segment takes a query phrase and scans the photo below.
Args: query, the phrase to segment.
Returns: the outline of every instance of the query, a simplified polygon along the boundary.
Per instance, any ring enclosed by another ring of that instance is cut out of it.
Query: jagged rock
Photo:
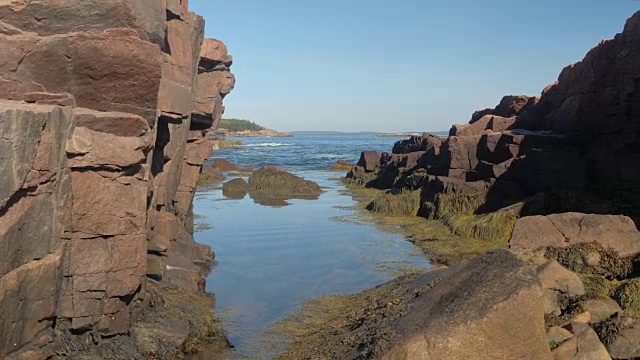
[[[238,166],[224,159],[220,158],[217,158],[213,160],[213,162],[210,168],[215,169],[221,171],[239,171],[240,169]]]
[[[35,103],[41,105],[52,105],[67,106],[76,107],[76,101],[74,96],[68,93],[62,93],[56,94],[44,92],[33,92],[23,94],[23,100],[28,103]]]
[[[435,286],[413,302],[407,315],[397,322],[397,335],[391,343],[391,349],[381,358],[386,359],[416,359],[420,358],[447,359],[515,359],[519,358],[536,359],[551,359],[544,324],[541,291],[534,272],[528,269],[508,251],[498,251],[479,258],[466,265],[447,269]]]
[[[609,318],[615,314],[622,314],[622,310],[620,306],[612,299],[607,298],[607,299],[588,300],[580,302],[579,306],[582,310],[591,313],[590,323],[597,323],[605,320]]]
[[[161,278],[163,270],[161,254],[189,271],[189,275],[168,276],[189,281],[161,281],[162,286],[185,286],[186,291],[203,291],[203,276],[214,261],[210,248],[195,243],[190,232],[192,225],[192,202],[202,163],[208,158],[212,147],[202,132],[219,121],[222,111],[222,99],[233,87],[234,80],[229,70],[232,60],[225,50],[219,65],[209,69],[210,51],[200,57],[204,34],[204,19],[188,11],[186,0],[137,0],[95,1],[64,0],[60,1],[7,1],[0,3],[0,109],[0,180],[4,186],[0,191],[0,329],[0,354],[0,358],[40,356],[34,349],[42,349],[43,358],[54,354],[61,346],[75,348],[83,339],[78,334],[101,340],[101,346],[127,346],[111,340],[127,333],[148,303],[146,274]],[[215,109],[191,119],[196,103]],[[207,73],[215,71],[215,81],[207,81]],[[141,358],[143,354],[131,353],[132,358]]]
[[[37,261],[31,261],[0,277],[0,315],[0,326],[3,330],[0,340],[0,355],[13,352],[28,344],[35,339],[37,335],[53,325],[56,313],[57,297],[59,293],[62,281],[61,270],[61,261],[62,255],[61,251],[56,253],[48,255]]]
[[[570,321],[570,323],[575,324],[587,324],[591,322],[591,315],[588,311],[585,311],[573,316]]]
[[[560,344],[573,337],[573,334],[567,330],[561,327],[557,326],[552,326],[547,331],[547,336],[549,344]]]
[[[515,251],[534,250],[549,247],[566,247],[572,244],[596,242],[607,248],[614,250],[622,256],[628,256],[640,253],[640,233],[636,228],[634,222],[628,217],[617,215],[604,215],[573,213],[563,213],[544,216],[536,216],[524,217],[518,220],[514,228],[510,243],[510,248]]]
[[[380,153],[370,153],[358,164],[368,172],[378,172],[359,182],[381,188],[406,187],[415,190],[429,176],[445,176],[472,182],[483,181],[491,184],[490,194],[499,179],[514,184],[519,193],[509,195],[512,201],[502,203],[508,205],[541,192],[562,190],[567,191],[590,192],[621,202],[616,212],[637,216],[640,202],[640,172],[634,171],[634,166],[640,159],[638,140],[640,104],[638,87],[635,79],[640,77],[637,55],[633,50],[640,44],[640,35],[637,30],[640,14],[636,13],[628,20],[623,32],[595,47],[579,63],[566,67],[560,74],[557,81],[544,89],[541,97],[505,96],[495,109],[485,109],[474,113],[469,124],[455,125],[450,132],[450,137],[443,142],[441,154],[437,156],[425,156],[418,165],[410,169],[403,169],[390,163],[383,172]],[[417,138],[397,145],[396,152],[405,145],[414,150],[418,145]],[[487,201],[493,201],[497,196],[487,196]],[[598,69],[598,76],[593,76],[593,69]]]
[[[382,154],[381,152],[373,151],[363,151],[357,165],[363,168],[366,172],[371,172],[377,169],[381,166],[381,162]]]
[[[496,107],[493,114],[502,117],[511,117],[519,114],[526,111],[526,110],[534,105],[539,101],[539,97],[531,97],[524,95],[510,95],[502,98],[500,102]]]
[[[152,278],[157,279],[162,279],[166,270],[166,264],[163,258],[159,256],[150,254],[147,257],[146,275]]]
[[[576,273],[572,272],[565,268],[556,261],[551,259],[547,264],[543,265],[538,272],[538,276],[544,289],[548,289],[558,291],[566,294],[570,296],[577,296],[585,294],[584,286],[580,278]]]
[[[215,39],[205,39],[202,43],[200,52],[202,60],[206,62],[224,62],[227,58],[228,54],[228,50],[226,46],[222,41]]]
[[[403,154],[421,151],[433,151],[434,155],[439,154],[440,146],[444,140],[438,136],[427,133],[424,133],[423,136],[413,136],[406,140],[399,141],[394,144],[392,152],[394,154]]]
[[[544,311],[545,315],[552,314],[559,316],[562,314],[558,300],[558,293],[552,290],[546,289],[543,292],[543,297]]]
[[[612,358],[617,359],[631,359],[640,357],[640,323],[634,322],[629,326],[619,330],[615,339],[611,343],[607,345],[607,349]]]
[[[35,32],[41,35],[67,34],[77,31],[85,31],[95,29],[130,28],[135,30],[146,39],[162,45],[164,41],[166,26],[166,0],[153,0],[144,2],[137,0],[125,0],[115,3],[110,1],[92,0],[65,0],[61,2],[27,2],[17,6],[15,1],[10,1],[0,4],[0,17],[3,21],[24,31]]]
[[[501,117],[510,118],[527,111],[539,101],[539,97],[531,97],[523,95],[509,95],[503,97],[498,105],[494,108],[488,108],[474,112],[470,121],[469,124],[473,124],[482,118],[488,115],[493,115]]]
[[[467,136],[480,135],[487,132],[501,132],[509,129],[517,122],[515,117],[508,118],[491,115],[486,115],[471,124],[459,125],[454,125],[450,132],[450,136]]]
[[[162,56],[157,46],[141,39],[136,31],[123,29],[110,29],[110,30],[73,33],[64,36],[36,37],[0,37],[0,43],[3,48],[15,49],[22,60],[15,65],[16,71],[0,68],[7,84],[0,91],[0,98],[21,100],[25,93],[42,92],[67,92],[74,96],[78,106],[101,111],[119,111],[140,115],[152,124],[156,122],[157,95],[162,75]],[[10,62],[15,61],[10,58],[0,55]]]
[[[600,341],[596,333],[592,329],[587,327],[582,331],[562,344],[553,351],[553,359],[558,360],[610,360],[611,358],[603,344]]]

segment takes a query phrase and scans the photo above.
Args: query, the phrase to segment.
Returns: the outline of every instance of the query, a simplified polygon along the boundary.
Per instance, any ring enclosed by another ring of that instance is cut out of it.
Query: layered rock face
[[[347,176],[358,182],[382,189],[400,189],[421,190],[424,205],[422,211],[425,216],[436,217],[442,194],[478,198],[470,212],[476,214],[487,213],[523,200],[538,193],[558,190],[590,193],[622,203],[631,214],[640,207],[640,172],[636,169],[640,156],[640,112],[640,70],[637,50],[640,45],[640,11],[627,21],[623,32],[597,46],[580,62],[564,69],[555,83],[547,86],[539,97],[517,96],[505,96],[496,107],[475,112],[468,124],[452,126],[449,137],[439,141],[430,136],[420,137],[397,143],[392,154],[364,152],[358,165]]]
[[[211,150],[203,132],[217,124],[223,111],[222,99],[234,87],[234,77],[229,71],[232,60],[222,42],[204,38],[204,20],[187,9],[187,0],[41,1],[15,1],[0,3],[0,100],[0,172],[3,186],[0,190],[0,330],[0,358],[45,358],[50,355],[58,337],[91,334],[96,339],[129,333],[132,324],[146,305],[148,274],[158,281],[179,286],[190,292],[203,288],[201,273],[214,261],[210,248],[196,244],[192,237],[192,201],[201,166]],[[176,269],[166,270],[165,263],[174,264]]]

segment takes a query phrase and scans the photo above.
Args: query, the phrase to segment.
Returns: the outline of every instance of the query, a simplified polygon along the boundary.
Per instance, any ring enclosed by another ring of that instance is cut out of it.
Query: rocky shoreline
[[[224,137],[240,138],[245,137],[294,137],[293,133],[287,132],[280,132],[272,129],[254,130],[230,131],[224,129],[220,129],[216,132]]]
[[[222,41],[204,38],[204,19],[189,11],[186,0],[68,1],[62,2],[30,2],[10,1],[0,4],[0,55],[0,135],[2,191],[0,202],[0,358],[37,360],[69,358],[114,359],[146,359],[217,358],[229,345],[213,311],[214,298],[204,292],[204,275],[210,271],[215,259],[210,248],[194,242],[192,202],[203,162],[211,155],[212,143],[204,134],[219,123],[223,110],[222,99],[233,89],[235,81],[230,71],[232,59]]]
[[[593,48],[581,62],[564,68],[557,81],[544,89],[541,96],[505,96],[496,107],[475,112],[468,124],[453,126],[447,139],[428,134],[397,142],[390,153],[364,151],[357,165],[348,173],[346,181],[354,195],[367,203],[366,208],[392,229],[414,236],[408,239],[422,247],[428,255],[450,266],[422,275],[409,275],[360,294],[323,298],[303,306],[303,310],[275,328],[293,339],[281,359],[320,358],[353,359],[456,359],[630,359],[640,357],[638,262],[640,258],[640,233],[638,229],[640,202],[640,173],[637,168],[640,123],[638,94],[640,33],[640,11],[627,20],[623,32]]]

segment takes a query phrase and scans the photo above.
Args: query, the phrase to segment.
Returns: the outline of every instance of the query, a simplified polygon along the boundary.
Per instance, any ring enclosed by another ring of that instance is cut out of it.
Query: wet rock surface
[[[246,182],[243,178],[237,178],[226,182],[223,186],[223,195],[230,198],[239,199],[243,198],[248,194],[256,203],[267,206],[279,207],[288,205],[287,200],[294,199],[316,200],[323,192],[322,188],[316,183],[292,174],[279,167],[273,166],[265,166],[251,173]]]

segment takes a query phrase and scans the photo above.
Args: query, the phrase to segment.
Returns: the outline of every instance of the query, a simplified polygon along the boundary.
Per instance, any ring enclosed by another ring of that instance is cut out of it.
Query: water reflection
[[[383,232],[370,225],[347,220],[355,215],[353,199],[338,192],[344,187],[335,177],[335,173],[324,171],[297,171],[297,175],[316,182],[326,191],[315,200],[267,197],[255,192],[232,201],[225,197],[220,189],[200,191],[194,204],[194,212],[203,217],[198,220],[209,223],[213,228],[196,233],[197,241],[213,246],[219,264],[207,279],[207,290],[214,293],[217,299],[217,309],[226,315],[226,324],[231,342],[236,346],[239,355],[252,359],[263,357],[258,346],[266,328],[289,312],[295,310],[301,302],[325,294],[357,292],[389,280],[404,268],[431,267],[426,259],[399,235]]]

